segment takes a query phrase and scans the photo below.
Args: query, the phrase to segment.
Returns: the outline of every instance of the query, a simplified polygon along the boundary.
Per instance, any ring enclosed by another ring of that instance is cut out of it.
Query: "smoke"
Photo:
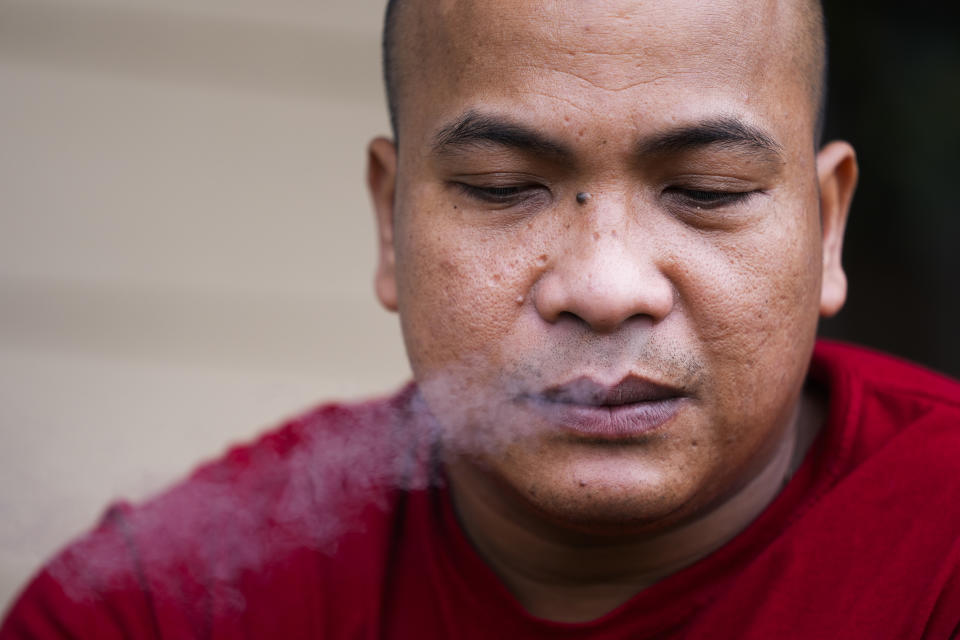
[[[328,405],[290,422],[252,446],[233,449],[223,459],[199,469],[187,480],[136,508],[121,504],[109,511],[99,527],[52,561],[48,570],[73,600],[96,600],[111,594],[148,589],[154,598],[182,599],[196,609],[196,599],[216,598],[219,605],[241,610],[245,605],[240,582],[286,562],[305,550],[334,556],[347,535],[362,534],[370,522],[381,522],[400,493],[443,485],[442,464],[460,456],[494,456],[519,441],[536,439],[545,425],[524,411],[525,399],[549,386],[574,379],[585,371],[633,371],[639,362],[671,381],[691,385],[701,367],[696,359],[678,358],[645,343],[634,345],[610,338],[602,347],[578,341],[548,349],[498,350],[494,357],[473,352],[440,369],[422,374],[417,386],[409,385],[391,400],[353,405]]]
[[[493,354],[474,352],[459,355],[457,360],[436,370],[417,372],[419,391],[434,420],[434,434],[445,457],[471,456],[481,458],[498,455],[517,442],[536,440],[554,428],[531,412],[529,404],[556,386],[574,387],[587,376],[612,385],[618,383],[628,374],[636,374],[689,391],[697,389],[704,368],[702,358],[684,353],[678,345],[653,343],[645,332],[620,332],[603,336],[593,334],[573,335],[570,339],[541,344],[526,344],[521,346],[497,345]]]
[[[96,530],[75,543],[49,565],[48,570],[74,601],[98,600],[106,594],[141,588],[145,585],[162,597],[182,598],[191,593],[215,593],[236,608],[244,605],[240,590],[234,587],[244,576],[261,572],[305,549],[333,555],[343,537],[350,532],[363,532],[369,509],[384,511],[397,491],[421,489],[439,482],[430,462],[438,429],[413,387],[408,387],[392,400],[354,405],[328,405],[290,422],[250,446],[231,449],[223,459],[200,468],[189,479],[135,508],[123,503],[110,509]]]

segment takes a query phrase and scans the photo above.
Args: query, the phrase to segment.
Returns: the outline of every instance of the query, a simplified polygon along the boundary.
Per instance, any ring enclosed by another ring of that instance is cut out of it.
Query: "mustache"
[[[672,345],[639,344],[610,340],[601,346],[590,340],[556,345],[544,343],[528,348],[515,348],[505,345],[495,353],[465,352],[432,371],[425,371],[417,378],[421,386],[446,390],[443,394],[465,404],[482,404],[488,408],[498,402],[511,402],[535,396],[552,401],[585,404],[617,404],[653,399],[696,395],[705,366],[701,358]]]
[[[542,352],[527,352],[506,363],[503,368],[503,376],[524,388],[518,393],[538,393],[550,399],[588,404],[629,402],[631,397],[641,400],[647,397],[651,399],[667,396],[690,395],[697,389],[704,365],[699,356],[672,345],[661,345],[645,342],[638,345],[626,340],[611,340],[601,343],[597,339],[554,346]]]

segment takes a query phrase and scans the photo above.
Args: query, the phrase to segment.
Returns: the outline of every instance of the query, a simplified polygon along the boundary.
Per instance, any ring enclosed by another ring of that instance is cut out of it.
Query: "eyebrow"
[[[492,146],[504,147],[540,156],[550,156],[559,161],[569,161],[573,156],[571,150],[561,143],[551,139],[532,128],[502,116],[487,115],[471,110],[452,123],[440,129],[434,137],[433,149],[435,153],[442,155],[455,152],[457,148]]]
[[[783,163],[782,147],[761,129],[734,117],[725,116],[678,127],[661,133],[655,134],[641,141],[637,150],[638,156],[653,155],[676,154],[710,147],[738,151],[757,156],[762,160]]]
[[[783,164],[782,147],[773,138],[761,129],[734,116],[721,116],[681,126],[643,138],[636,146],[637,157],[676,154],[712,147],[754,155],[764,161]],[[574,155],[567,146],[544,135],[535,129],[504,116],[485,114],[470,110],[456,120],[440,129],[434,136],[433,151],[439,155],[454,153],[460,148],[481,147],[505,147],[536,155],[551,156],[558,161],[570,163]]]

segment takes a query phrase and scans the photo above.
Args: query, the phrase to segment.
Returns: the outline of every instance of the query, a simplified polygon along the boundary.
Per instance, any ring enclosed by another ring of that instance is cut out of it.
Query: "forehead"
[[[529,57],[529,62],[579,71],[584,77],[610,88],[617,88],[622,70],[613,71],[611,63],[627,61],[636,63],[634,81],[650,80],[655,70],[678,71],[677,64],[703,62],[723,56],[728,66],[753,67],[758,58],[769,56],[783,12],[782,3],[745,0],[740,2],[673,0],[664,1],[608,0],[596,2],[549,0],[442,0],[438,7],[423,6],[422,24],[434,27],[446,46],[443,54],[453,54],[466,70],[487,63],[502,65],[510,55],[522,53]]]
[[[423,128],[442,113],[475,107],[478,102],[521,105],[538,111],[565,104],[574,111],[602,110],[607,116],[629,112],[636,121],[698,117],[702,111],[754,111],[763,118],[773,118],[806,97],[808,86],[798,69],[792,10],[777,0],[702,1],[684,0],[596,0],[432,0],[414,3],[408,16],[412,33],[405,100],[414,106],[410,112]]]

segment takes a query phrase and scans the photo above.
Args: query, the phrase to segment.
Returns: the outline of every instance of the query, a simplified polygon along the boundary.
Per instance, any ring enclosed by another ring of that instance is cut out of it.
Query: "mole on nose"
[[[586,192],[578,192],[576,196],[576,200],[578,204],[583,205],[587,203],[591,199],[591,195]]]

